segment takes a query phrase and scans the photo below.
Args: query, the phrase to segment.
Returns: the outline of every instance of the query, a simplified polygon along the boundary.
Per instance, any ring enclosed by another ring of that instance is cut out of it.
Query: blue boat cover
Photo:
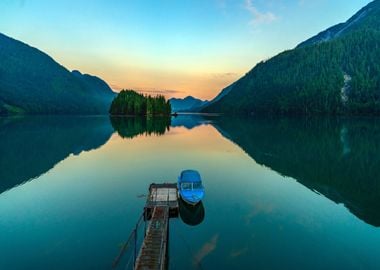
[[[185,170],[181,172],[180,181],[183,182],[201,182],[201,178],[199,173],[197,171],[193,170]]]

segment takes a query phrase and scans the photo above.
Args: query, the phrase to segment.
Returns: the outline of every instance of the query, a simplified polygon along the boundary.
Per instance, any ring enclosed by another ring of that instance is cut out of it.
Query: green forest
[[[110,104],[115,95],[111,89],[104,81],[97,77],[83,74],[78,71],[71,72],[56,62],[48,55],[19,41],[15,40],[0,33],[0,115],[27,114],[39,115],[44,114],[106,114]]]
[[[294,49],[283,52],[268,60],[259,63],[243,77],[232,85],[232,90],[219,100],[212,102],[202,111],[241,114],[371,114],[380,114],[380,33],[379,29],[380,19],[380,0],[372,2],[357,13],[346,22],[334,26],[302,43]]]
[[[123,90],[113,99],[109,112],[112,115],[121,115],[160,116],[167,116],[171,114],[171,107],[170,102],[166,100],[164,96],[160,95],[154,97],[147,95],[140,94],[132,90]]]
[[[206,108],[205,112],[248,113],[300,113],[304,114],[317,113],[340,114],[380,113],[380,62],[375,59],[380,59],[380,32],[373,30],[356,31],[330,42],[321,43],[285,52],[267,61],[260,63],[241,79],[235,83],[233,91],[219,101]],[[345,85],[344,76],[350,77],[346,91],[347,100],[343,103],[342,89]]]

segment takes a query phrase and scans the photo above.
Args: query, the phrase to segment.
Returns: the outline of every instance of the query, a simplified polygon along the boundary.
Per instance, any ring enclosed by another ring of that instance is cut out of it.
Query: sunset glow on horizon
[[[0,32],[33,46],[48,54],[69,70],[75,70],[97,76],[104,80],[116,91],[123,89],[134,89],[140,92],[150,94],[162,94],[169,98],[191,96],[210,100],[226,87],[241,77],[260,61],[267,59],[282,51],[293,48],[299,43],[332,25],[345,21],[363,6],[369,3],[369,0],[348,1],[338,0],[333,2],[326,0],[313,1],[309,0],[285,0],[273,1],[257,0],[163,1],[94,0],[90,2],[83,0],[52,1],[44,0],[6,0],[1,2]]]

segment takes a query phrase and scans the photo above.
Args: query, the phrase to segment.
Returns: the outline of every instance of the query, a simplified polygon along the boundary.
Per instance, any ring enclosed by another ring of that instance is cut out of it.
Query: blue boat
[[[199,203],[203,198],[205,194],[204,189],[200,175],[197,171],[193,170],[183,170],[178,178],[178,189],[179,195],[182,199],[182,200],[191,205],[195,205]]]

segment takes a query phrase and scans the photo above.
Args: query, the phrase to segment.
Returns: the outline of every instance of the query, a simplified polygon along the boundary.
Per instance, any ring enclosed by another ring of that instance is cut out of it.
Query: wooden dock
[[[135,265],[135,270],[162,270],[167,268],[168,260],[169,217],[178,217],[178,193],[176,184],[151,184],[149,188],[149,193],[144,211],[145,215],[145,219],[150,221],[146,234],[136,260]]]
[[[121,269],[150,270],[163,270],[168,268],[168,250],[169,228],[169,219],[172,217],[178,217],[179,211],[178,194],[177,185],[165,183],[163,184],[151,184],[149,187],[149,194],[142,214],[138,220],[133,230],[129,236],[127,241],[123,244],[119,254],[115,259],[112,265],[113,269]],[[124,267],[122,263],[125,253],[130,253],[125,262]],[[141,243],[139,239],[143,236]],[[140,249],[138,246],[141,244]]]
[[[147,215],[147,218],[150,219],[152,213],[155,207],[162,206],[167,206],[169,209],[169,217],[178,217],[179,206],[178,199],[178,194],[177,185],[169,183],[160,184],[156,184],[152,183],[149,188],[149,194],[146,202],[145,209],[144,209]]]

